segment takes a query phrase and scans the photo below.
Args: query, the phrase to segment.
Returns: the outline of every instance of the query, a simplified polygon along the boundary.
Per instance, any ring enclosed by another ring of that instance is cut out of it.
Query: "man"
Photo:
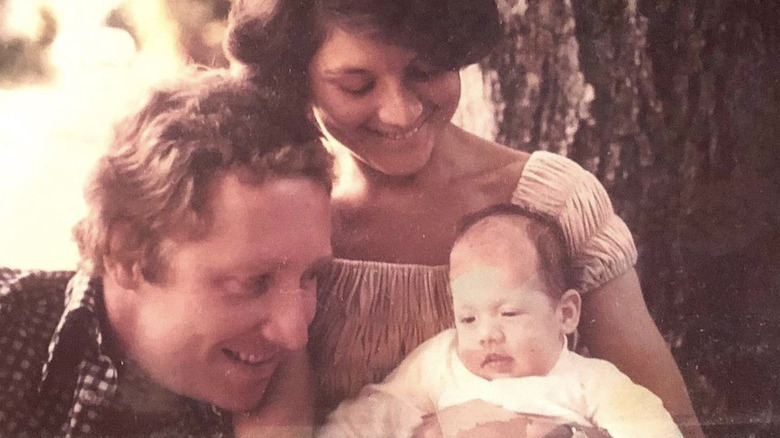
[[[330,160],[304,115],[285,110],[281,99],[221,73],[200,71],[153,93],[140,110],[118,126],[111,148],[99,162],[86,190],[89,213],[73,231],[82,256],[79,272],[22,272],[0,269],[0,436],[232,436],[231,413],[255,409],[261,404],[266,389],[294,358],[302,355],[307,339],[307,328],[315,310],[316,278],[331,256],[329,220]]]

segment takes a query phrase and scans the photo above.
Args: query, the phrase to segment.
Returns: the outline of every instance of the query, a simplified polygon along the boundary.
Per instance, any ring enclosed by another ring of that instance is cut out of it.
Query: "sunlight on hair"
[[[127,3],[134,18],[146,20],[144,29],[155,29],[155,36],[136,35],[154,42],[143,46],[145,50],[137,51],[133,38],[127,31],[105,26],[106,17],[121,2],[116,0],[48,0],[40,2],[52,12],[57,21],[57,36],[47,52],[54,76],[47,83],[0,89],[0,249],[0,266],[49,269],[74,269],[78,260],[77,249],[71,238],[71,228],[85,212],[82,188],[94,162],[106,148],[115,122],[155,82],[173,75],[184,67],[184,58],[177,44],[174,24],[159,0],[136,0]],[[27,15],[16,26],[39,26],[34,16]]]

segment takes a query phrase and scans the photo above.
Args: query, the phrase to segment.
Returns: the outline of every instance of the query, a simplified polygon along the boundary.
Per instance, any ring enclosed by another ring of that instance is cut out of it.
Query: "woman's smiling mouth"
[[[409,138],[416,134],[422,128],[423,124],[420,124],[409,130],[403,131],[385,132],[369,128],[366,128],[368,132],[376,136],[380,137],[384,139],[393,141],[400,140],[404,140]]]
[[[365,129],[368,133],[386,140],[394,141],[401,140],[405,140],[410,138],[419,132],[430,120],[433,112],[428,112],[427,114],[423,114],[411,128],[407,129],[378,129],[374,127],[366,127]]]

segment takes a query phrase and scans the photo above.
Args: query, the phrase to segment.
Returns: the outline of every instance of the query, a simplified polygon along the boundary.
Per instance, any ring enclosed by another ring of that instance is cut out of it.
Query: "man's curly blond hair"
[[[159,281],[165,269],[164,241],[173,236],[193,236],[208,229],[208,189],[217,175],[230,171],[236,172],[245,183],[259,184],[271,177],[305,176],[331,190],[331,159],[320,142],[319,133],[305,114],[285,106],[284,97],[237,77],[231,77],[225,70],[192,70],[174,83],[154,90],[138,110],[117,125],[108,152],[100,158],[84,191],[89,213],[73,229],[81,257],[80,268],[95,276],[103,275],[106,258],[131,259],[140,263],[141,272],[147,281]],[[125,231],[118,243],[110,231],[120,223]]]

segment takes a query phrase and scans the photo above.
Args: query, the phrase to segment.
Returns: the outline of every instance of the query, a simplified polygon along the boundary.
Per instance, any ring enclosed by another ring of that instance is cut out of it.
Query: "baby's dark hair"
[[[571,264],[564,245],[565,240],[561,229],[551,220],[541,215],[514,204],[495,204],[470,214],[461,219],[457,227],[453,247],[476,225],[490,218],[503,217],[519,217],[528,219],[525,231],[531,240],[538,256],[541,273],[548,287],[547,293],[554,299],[559,299],[565,291],[572,288],[571,269]]]

